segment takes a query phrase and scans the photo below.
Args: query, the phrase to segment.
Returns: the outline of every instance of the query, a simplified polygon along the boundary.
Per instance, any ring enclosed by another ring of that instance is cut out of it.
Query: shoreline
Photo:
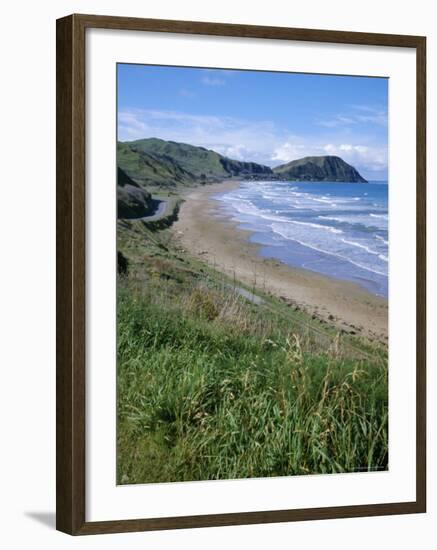
[[[355,283],[319,274],[309,270],[290,266],[276,259],[263,257],[259,253],[261,245],[250,242],[251,231],[239,228],[239,223],[233,220],[221,210],[218,202],[211,196],[237,188],[241,182],[231,181],[188,190],[183,196],[185,200],[180,209],[179,216],[172,229],[181,247],[229,276],[234,277],[247,285],[272,294],[349,333],[385,341],[388,337],[388,304],[387,299],[372,294]]]

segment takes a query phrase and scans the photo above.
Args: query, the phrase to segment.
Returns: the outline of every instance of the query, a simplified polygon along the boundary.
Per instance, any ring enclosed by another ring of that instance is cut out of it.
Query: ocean
[[[337,183],[333,182],[313,183],[266,181],[242,182],[239,188],[215,196],[222,206],[223,211],[239,224],[241,228],[251,232],[250,240],[260,245],[260,254],[265,257],[274,258],[291,266],[303,268],[336,278],[355,282],[374,294],[387,297],[388,291],[388,182],[350,183]]]

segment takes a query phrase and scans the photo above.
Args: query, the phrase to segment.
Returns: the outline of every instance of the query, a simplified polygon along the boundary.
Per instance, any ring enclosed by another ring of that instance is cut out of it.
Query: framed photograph
[[[73,535],[414,513],[426,511],[425,261],[426,169],[426,44],[425,37],[83,15],[73,15],[57,20],[57,529]]]

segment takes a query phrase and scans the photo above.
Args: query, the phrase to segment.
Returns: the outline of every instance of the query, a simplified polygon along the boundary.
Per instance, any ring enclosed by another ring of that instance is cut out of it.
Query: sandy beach
[[[238,182],[226,182],[194,189],[187,193],[179,215],[179,220],[173,225],[173,230],[181,247],[218,269],[250,286],[268,292],[296,305],[321,319],[334,323],[342,330],[385,341],[388,336],[388,305],[386,299],[372,294],[354,283],[329,277],[307,270],[294,268],[274,259],[263,258],[258,253],[260,246],[249,242],[250,232],[238,228],[236,223],[223,213],[218,202],[212,198],[212,195],[238,187]]]

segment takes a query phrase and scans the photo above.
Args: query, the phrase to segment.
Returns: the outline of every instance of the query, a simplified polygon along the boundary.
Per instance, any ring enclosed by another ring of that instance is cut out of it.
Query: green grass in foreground
[[[140,261],[145,270],[138,275],[118,279],[118,483],[138,483],[276,476],[386,469],[388,460],[388,397],[386,352],[376,347],[371,359],[358,359],[342,351],[338,337],[332,336],[332,345],[320,344],[318,350],[310,333],[301,330],[300,325],[268,308],[250,304],[226,286],[214,285],[214,273],[200,277],[189,261],[166,252],[159,253],[152,247]]]

